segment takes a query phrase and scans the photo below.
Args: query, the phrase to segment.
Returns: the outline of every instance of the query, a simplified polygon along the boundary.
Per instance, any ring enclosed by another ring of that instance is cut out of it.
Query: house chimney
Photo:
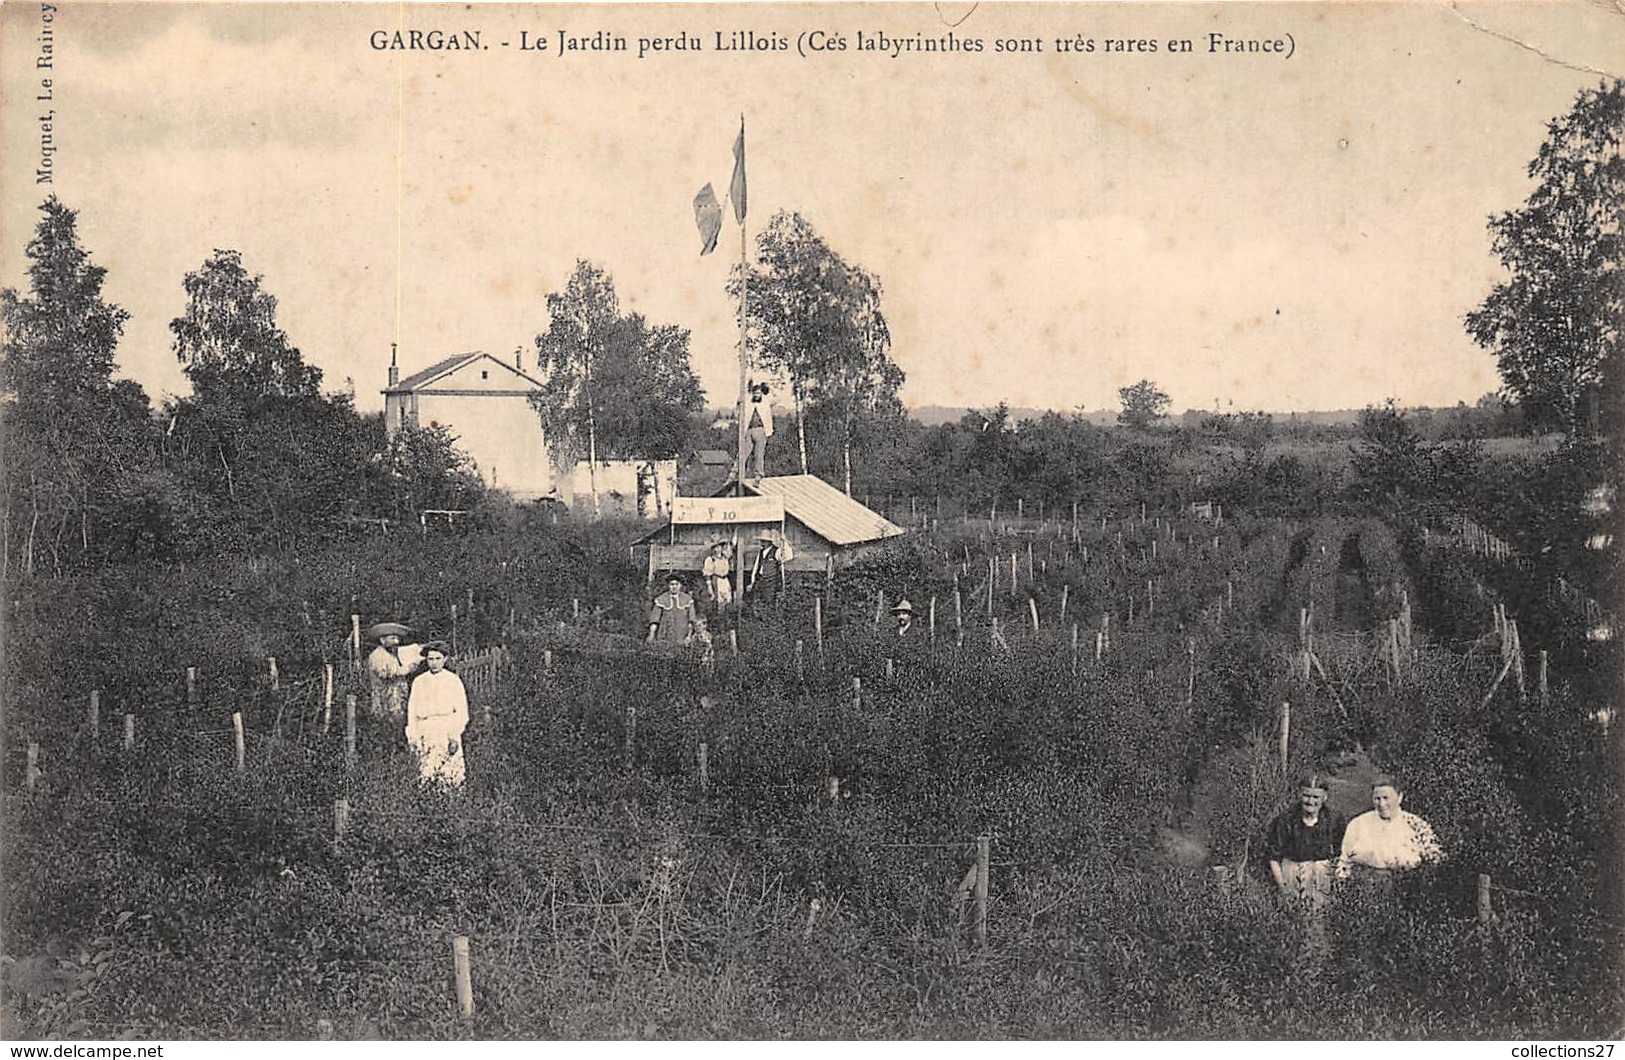
[[[397,343],[391,343],[391,362],[388,371],[388,385],[392,388],[398,385],[399,381],[399,371],[397,363]]]

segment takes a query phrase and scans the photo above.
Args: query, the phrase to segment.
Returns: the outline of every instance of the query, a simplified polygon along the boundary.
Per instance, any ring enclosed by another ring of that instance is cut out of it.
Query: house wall
[[[592,484],[595,477],[602,515],[621,515],[652,519],[668,516],[677,490],[677,460],[669,459],[660,461],[618,460],[597,462],[595,476],[589,475],[588,462],[582,461],[559,480],[559,497],[564,503],[587,513],[592,511]],[[655,466],[656,495],[639,498],[638,470],[650,462]]]
[[[518,500],[533,500],[553,491],[555,483],[548,450],[537,416],[528,403],[529,384],[490,358],[480,358],[434,381],[431,386],[411,393],[386,395],[386,425],[393,433],[403,420],[421,427],[442,426],[449,428],[459,448],[471,458],[485,484],[507,491]]]

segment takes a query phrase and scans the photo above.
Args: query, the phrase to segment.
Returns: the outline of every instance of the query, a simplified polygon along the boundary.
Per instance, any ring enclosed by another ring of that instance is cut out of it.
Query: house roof
[[[396,384],[382,390],[386,394],[426,390],[433,384],[446,376],[483,358],[501,367],[531,386],[540,387],[542,383],[514,366],[482,351],[473,351],[452,356],[401,380]]]
[[[746,481],[744,490],[759,495],[781,497],[787,514],[833,544],[843,546],[879,540],[903,535],[905,531],[818,477],[811,475],[766,477],[756,482]],[[732,489],[731,482],[722,492]]]

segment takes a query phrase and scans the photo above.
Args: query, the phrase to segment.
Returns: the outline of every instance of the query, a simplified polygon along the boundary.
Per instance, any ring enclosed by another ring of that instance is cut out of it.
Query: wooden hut
[[[785,566],[788,572],[827,572],[851,562],[883,542],[904,535],[904,530],[814,475],[768,477],[745,484],[743,496],[734,496],[735,488],[731,481],[712,497],[676,497],[669,523],[637,542],[649,548],[648,567],[650,579],[662,570],[699,571],[710,547],[720,541],[734,542],[736,555],[748,571],[754,563],[765,531],[777,531],[789,542],[795,557]]]

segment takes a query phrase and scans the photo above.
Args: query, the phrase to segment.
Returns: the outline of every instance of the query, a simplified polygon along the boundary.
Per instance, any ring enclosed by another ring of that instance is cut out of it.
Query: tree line
[[[781,210],[757,237],[754,259],[733,269],[726,290],[745,302],[743,329],[754,376],[774,380],[790,414],[769,456],[772,473],[820,473],[853,493],[941,496],[975,502],[1153,496],[1178,478],[1199,446],[1221,451],[1206,469],[1186,474],[1177,490],[1235,493],[1289,506],[1319,503],[1307,495],[1389,497],[1410,490],[1464,489],[1485,461],[1482,447],[1439,448],[1438,438],[1526,429],[1563,431],[1569,467],[1614,468],[1623,381],[1619,367],[1625,180],[1625,88],[1616,80],[1581,92],[1569,113],[1554,120],[1528,172],[1535,187],[1522,207],[1490,219],[1491,247],[1509,273],[1464,320],[1470,336],[1497,355],[1503,383],[1500,395],[1431,420],[1369,409],[1357,442],[1383,459],[1353,463],[1352,478],[1296,453],[1268,453],[1271,442],[1305,439],[1302,426],[1252,414],[1201,414],[1158,433],[1169,397],[1148,379],[1121,389],[1123,432],[1112,433],[1060,412],[1016,425],[1005,407],[969,411],[959,423],[928,429],[906,418],[879,277],[837,253],[802,214]],[[235,250],[219,250],[183,280],[187,309],[170,323],[172,345],[193,390],[156,408],[137,382],[115,378],[115,352],[129,313],[102,297],[105,272],[79,243],[75,213],[52,196],[27,247],[29,290],[0,292],[0,410],[5,448],[0,564],[6,572],[63,571],[134,558],[282,549],[368,521],[409,521],[423,508],[470,508],[482,503],[481,481],[449,428],[411,426],[389,435],[379,414],[360,415],[350,396],[322,392],[322,375],[276,323],[276,301]],[[560,290],[547,296],[548,325],[533,340],[542,387],[532,403],[556,461],[669,458],[706,444],[732,450],[733,441],[707,432],[704,394],[689,364],[689,331],[622,311],[611,276],[583,259]],[[1525,500],[1550,494],[1537,480]]]
[[[192,390],[156,406],[136,381],[116,378],[116,350],[130,314],[102,295],[106,272],[80,243],[76,213],[53,196],[40,205],[41,219],[27,246],[28,287],[0,292],[5,335],[0,362],[5,461],[0,566],[6,571],[59,573],[138,558],[180,559],[209,553],[278,551],[367,525],[411,523],[426,508],[466,510],[492,504],[475,467],[456,444],[455,427],[407,424],[389,433],[380,414],[360,414],[351,395],[323,392],[321,374],[277,323],[277,301],[236,250],[221,249],[183,279],[186,311],[170,322],[172,347]],[[854,453],[876,436],[874,422],[901,419],[901,373],[887,355],[890,343],[876,276],[842,259],[799,215],[781,214],[759,238],[759,260],[734,269],[729,288],[748,281],[754,297],[747,323],[755,373],[788,382],[803,471],[810,451],[833,436],[851,482]],[[690,365],[688,330],[622,311],[612,277],[601,266],[581,259],[561,289],[546,296],[548,326],[533,338],[540,386],[531,401],[556,466],[613,459],[663,459],[687,453],[706,434],[704,393]]]

